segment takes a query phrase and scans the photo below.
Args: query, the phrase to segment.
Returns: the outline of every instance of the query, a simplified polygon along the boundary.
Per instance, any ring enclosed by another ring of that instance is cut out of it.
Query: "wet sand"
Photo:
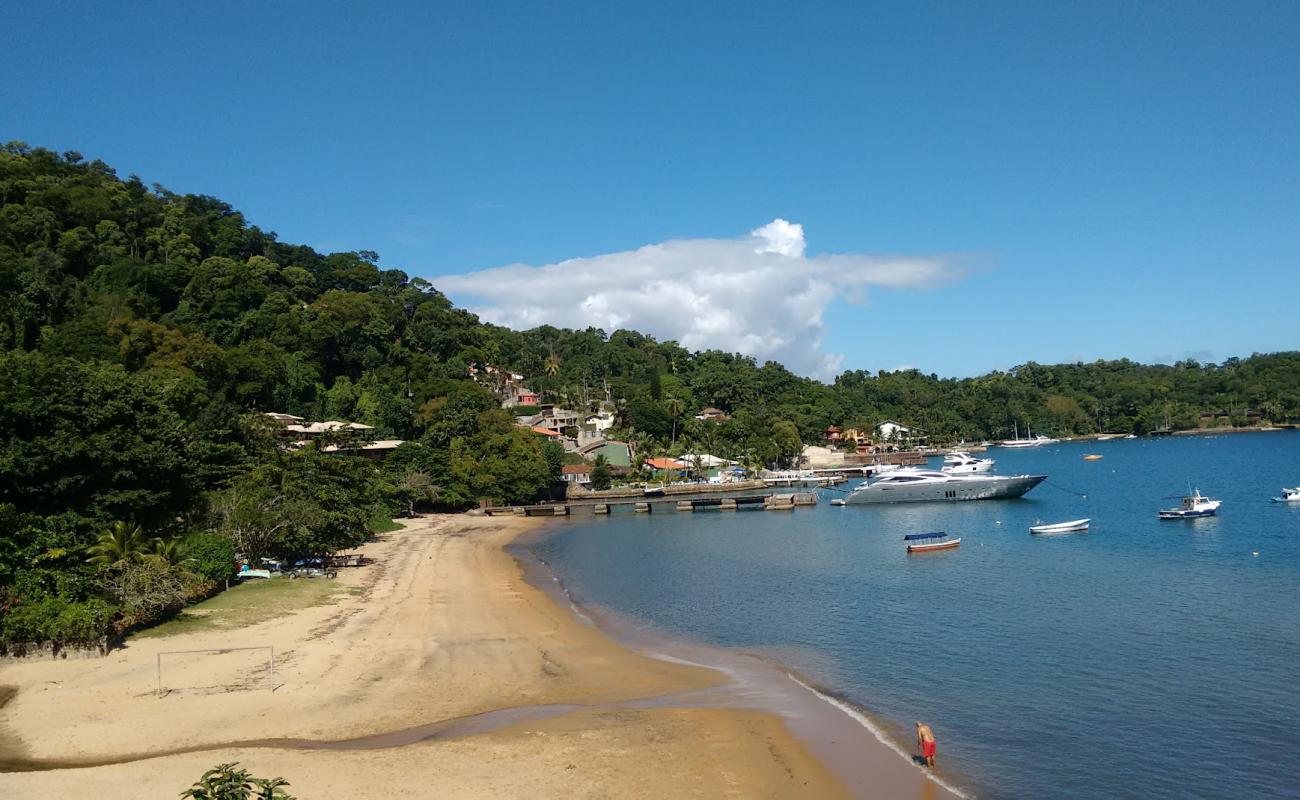
[[[833,771],[817,743],[821,721],[801,726],[797,714],[774,715],[770,707],[736,702],[737,677],[712,669],[648,657],[610,639],[525,581],[520,565],[502,548],[527,526],[523,521],[454,516],[420,519],[362,549],[376,562],[338,578],[355,592],[337,601],[242,629],[137,639],[103,659],[0,664],[0,685],[16,689],[0,714],[0,797],[13,798],[93,794],[100,799],[176,795],[213,764],[236,760],[258,776],[283,775],[299,798],[524,796],[937,797],[946,793],[904,762],[868,775]],[[165,685],[209,686],[156,693],[156,662],[162,651],[272,645],[277,649],[275,689],[219,689],[227,684],[270,685],[263,663],[231,653],[217,656],[164,656],[178,665],[164,673]]]

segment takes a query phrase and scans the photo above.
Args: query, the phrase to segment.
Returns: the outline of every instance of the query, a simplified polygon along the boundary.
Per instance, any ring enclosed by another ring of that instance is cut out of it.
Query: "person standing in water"
[[[916,724],[916,729],[918,745],[924,761],[927,766],[931,767],[935,767],[936,741],[934,735],[930,727],[925,723],[918,721]]]

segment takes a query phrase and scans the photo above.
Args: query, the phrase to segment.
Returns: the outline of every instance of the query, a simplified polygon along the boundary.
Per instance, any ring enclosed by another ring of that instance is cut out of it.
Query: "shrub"
[[[52,640],[67,643],[94,643],[104,636],[117,609],[97,597],[83,602],[68,603],[53,621],[49,633]]]
[[[61,597],[47,597],[36,601],[15,603],[0,622],[0,640],[9,643],[30,643],[55,642],[67,644],[94,644],[106,634],[116,609],[104,600],[95,599],[79,602],[71,602]]]
[[[236,571],[234,547],[229,540],[217,533],[204,532],[192,534],[185,539],[182,546],[185,557],[193,559],[190,569],[201,581],[219,583],[234,577]]]

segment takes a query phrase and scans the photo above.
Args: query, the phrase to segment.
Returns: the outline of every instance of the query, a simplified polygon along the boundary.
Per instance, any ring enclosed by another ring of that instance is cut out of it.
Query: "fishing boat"
[[[1158,513],[1158,519],[1185,519],[1212,516],[1216,515],[1222,501],[1204,497],[1197,488],[1191,495],[1182,497],[1179,506],[1174,508],[1160,509]]]
[[[990,471],[996,462],[992,459],[986,458],[977,458],[965,452],[956,451],[945,456],[941,470],[946,473],[981,473]]]
[[[1300,503],[1300,486],[1293,488],[1281,488],[1282,496],[1272,498],[1274,502],[1289,503]]]
[[[911,534],[903,536],[905,542],[912,542],[907,545],[907,553],[917,553],[953,549],[959,546],[961,542],[961,538],[947,539],[947,532],[931,532],[927,533]]]
[[[1090,518],[1084,518],[1065,522],[1050,524],[1039,524],[1029,527],[1030,534],[1059,534],[1077,532],[1086,532],[1089,528]]]
[[[1096,461],[1100,460],[1104,458],[1104,456],[1099,454],[1089,454],[1083,456],[1083,460],[1088,461]]]

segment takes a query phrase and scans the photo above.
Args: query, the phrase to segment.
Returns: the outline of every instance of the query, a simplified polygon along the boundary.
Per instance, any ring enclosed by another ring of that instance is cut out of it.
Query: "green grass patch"
[[[206,600],[186,608],[176,617],[162,624],[134,633],[131,638],[154,638],[201,631],[233,629],[253,625],[291,612],[332,601],[336,596],[360,590],[349,590],[330,578],[298,578],[276,577],[268,580],[252,579]]]
[[[369,529],[374,533],[386,533],[400,530],[402,526],[389,517],[386,513],[378,512],[368,522]]]

